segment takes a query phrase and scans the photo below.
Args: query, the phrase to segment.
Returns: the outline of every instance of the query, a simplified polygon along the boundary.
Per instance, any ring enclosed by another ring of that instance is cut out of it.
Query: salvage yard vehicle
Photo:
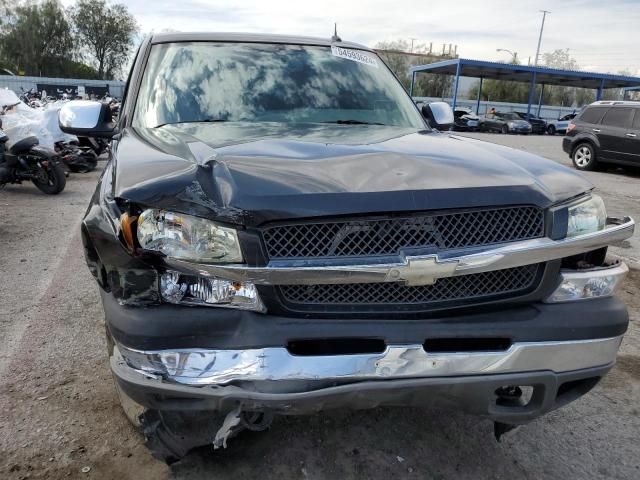
[[[479,118],[472,110],[461,108],[454,110],[455,122],[453,128],[454,131],[476,131],[478,127],[479,122]]]
[[[628,268],[607,254],[607,246],[633,235],[633,219],[608,217],[603,202],[586,179],[570,169],[528,153],[431,129],[403,88],[372,49],[337,39],[242,34],[164,33],[146,37],[135,58],[117,126],[105,104],[84,101],[67,103],[60,112],[60,127],[69,134],[113,137],[110,158],[81,225],[86,261],[99,286],[105,315],[110,364],[126,415],[142,430],[153,455],[170,462],[201,445],[220,447],[243,429],[264,430],[276,415],[302,415],[339,407],[416,406],[457,408],[493,421],[496,436],[583,396],[611,369],[629,320],[626,308],[613,294]]]
[[[571,113],[558,118],[557,120],[550,121],[547,125],[547,133],[550,135],[561,134],[565,134],[569,125],[570,121],[574,119],[578,115],[575,113]]]
[[[562,142],[563,149],[569,156],[578,170],[596,170],[604,164],[615,164],[635,167],[640,165],[640,102],[630,101],[599,101],[589,105],[569,124],[566,135]]]
[[[511,133],[528,134],[532,132],[532,127],[530,123],[520,118],[516,113],[512,112],[502,113],[504,112],[497,112],[493,113],[488,113],[479,119],[478,129],[481,131],[489,132],[493,131],[505,134]]]
[[[535,115],[531,114],[527,115],[527,112],[513,112],[521,119],[527,121],[531,126],[531,133],[536,134],[545,134],[547,130],[547,124],[545,120]]]

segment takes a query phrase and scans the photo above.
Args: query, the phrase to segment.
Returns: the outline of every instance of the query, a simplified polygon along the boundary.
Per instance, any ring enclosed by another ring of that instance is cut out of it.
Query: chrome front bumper
[[[371,264],[347,263],[334,260],[272,261],[265,267],[251,267],[244,265],[207,265],[178,260],[167,257],[164,262],[170,269],[206,277],[215,277],[233,281],[272,285],[302,284],[307,285],[330,284],[399,282],[409,285],[432,285],[437,279],[485,272],[545,262],[584,253],[628,238],[633,235],[635,223],[630,217],[619,218],[608,218],[606,228],[600,231],[571,238],[553,240],[547,237],[511,243],[499,246],[491,246],[465,250],[464,254],[454,251],[422,256],[403,256],[400,262]]]
[[[321,381],[356,382],[366,380],[379,380],[468,376],[546,371],[561,373],[608,365],[614,362],[623,336],[609,338],[574,341],[546,342],[523,342],[513,344],[508,350],[496,352],[429,353],[420,345],[389,345],[383,353],[343,355],[311,356],[294,356],[285,348],[267,348],[240,350],[200,350],[196,349],[151,351],[133,350],[120,345],[115,347],[111,362],[114,373],[125,370],[138,373],[164,383],[197,386],[222,386],[238,382],[293,381]]]

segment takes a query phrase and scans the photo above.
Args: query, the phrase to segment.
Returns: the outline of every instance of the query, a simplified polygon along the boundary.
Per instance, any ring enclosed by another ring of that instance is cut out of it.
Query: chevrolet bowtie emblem
[[[433,285],[437,279],[453,276],[458,264],[458,260],[439,262],[435,256],[433,257],[407,257],[407,261],[406,265],[391,268],[387,274],[385,281],[390,282],[400,282],[404,281],[407,286]]]

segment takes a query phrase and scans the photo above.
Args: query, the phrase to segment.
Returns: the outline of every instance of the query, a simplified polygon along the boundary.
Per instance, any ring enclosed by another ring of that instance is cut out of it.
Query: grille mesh
[[[525,206],[417,216],[397,218],[309,223],[267,227],[261,232],[270,258],[302,258],[395,255],[403,248],[418,248],[433,247],[439,250],[453,249],[494,244],[542,237],[544,233],[543,211],[535,207]]]
[[[401,305],[432,304],[443,302],[462,300],[475,300],[508,294],[512,296],[532,290],[535,285],[540,264],[526,266],[449,278],[439,279],[435,284],[426,286],[406,286],[400,283],[348,284],[313,285],[287,285],[279,287],[282,295],[286,302],[292,304],[333,305]]]

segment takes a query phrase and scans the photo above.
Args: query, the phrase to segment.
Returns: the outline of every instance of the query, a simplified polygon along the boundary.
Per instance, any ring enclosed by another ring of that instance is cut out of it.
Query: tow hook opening
[[[323,338],[321,339],[312,339],[292,340],[287,343],[287,349],[292,355],[303,356],[319,356],[382,353],[386,350],[386,345],[383,339],[365,338]]]
[[[495,390],[496,400],[496,405],[503,407],[526,407],[531,401],[533,397],[534,387],[529,385],[505,385]]]
[[[439,338],[435,339],[427,339],[422,346],[427,353],[448,353],[471,352],[500,352],[508,350],[512,346],[512,341],[507,338]]]

